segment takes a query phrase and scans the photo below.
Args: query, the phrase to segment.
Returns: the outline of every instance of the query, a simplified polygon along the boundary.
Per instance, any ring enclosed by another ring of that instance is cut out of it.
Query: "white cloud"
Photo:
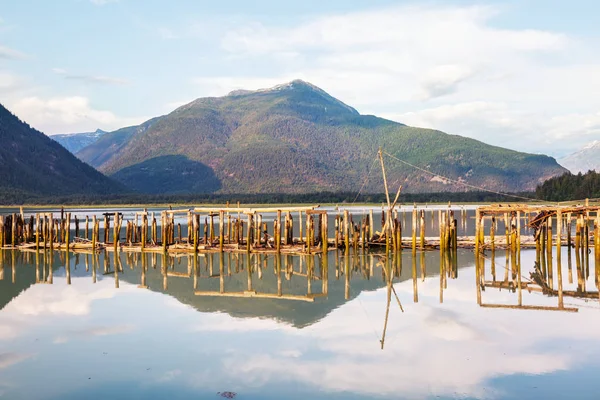
[[[234,76],[198,77],[194,80],[209,95],[221,95],[233,89],[267,87],[296,78],[312,82],[364,113],[389,116],[401,121],[472,137],[506,147],[533,152],[567,151],[596,137],[595,116],[600,108],[600,100],[593,94],[600,91],[600,56],[596,56],[594,38],[571,37],[562,32],[527,29],[502,29],[495,26],[495,18],[502,10],[489,6],[433,6],[404,6],[320,17],[291,26],[250,21],[230,30],[222,37],[221,46],[236,64],[245,60],[267,66],[271,76]]]
[[[58,97],[44,98],[33,96],[20,99],[11,104],[11,110],[24,121],[48,134],[92,131],[98,128],[110,130],[141,123],[144,118],[124,118],[118,117],[110,111],[97,109],[92,106],[88,98],[81,96]]]

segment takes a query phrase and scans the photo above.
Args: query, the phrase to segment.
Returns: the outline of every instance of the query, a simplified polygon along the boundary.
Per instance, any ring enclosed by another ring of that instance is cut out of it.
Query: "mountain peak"
[[[248,90],[240,89],[230,92],[227,96],[233,97],[259,94],[276,93],[312,93],[338,106],[340,106],[347,111],[349,111],[354,114],[359,114],[355,109],[332,96],[322,89],[315,85],[301,79],[296,79],[289,82],[276,85],[272,87],[255,90]]]
[[[257,93],[278,92],[287,90],[302,89],[310,89],[319,92],[325,93],[323,90],[312,84],[307,82],[300,79],[296,79],[289,82],[281,84],[278,84],[272,87],[253,90],[239,89],[229,92],[227,96],[239,96]]]

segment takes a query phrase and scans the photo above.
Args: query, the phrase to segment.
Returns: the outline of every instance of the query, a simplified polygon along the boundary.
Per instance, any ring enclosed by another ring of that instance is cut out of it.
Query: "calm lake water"
[[[600,391],[597,375],[600,368],[600,312],[598,300],[564,296],[564,307],[578,312],[493,308],[478,305],[478,283],[473,252],[459,249],[454,265],[446,263],[437,251],[385,258],[375,252],[351,254],[333,251],[326,257],[229,254],[171,257],[160,254],[88,254],[0,251],[0,398],[13,399],[244,399],[357,399],[374,398],[599,399]],[[597,292],[597,276],[592,253],[588,265],[563,248],[560,275],[554,254],[552,287],[556,289],[561,275],[563,290]],[[484,281],[513,283],[519,279],[505,253],[497,250],[494,257],[486,251]],[[518,305],[520,291],[479,286],[482,304]],[[558,298],[523,289],[520,295],[524,306],[558,307]],[[528,282],[536,260],[535,251],[521,251],[521,279]],[[393,276],[392,286],[386,276]]]

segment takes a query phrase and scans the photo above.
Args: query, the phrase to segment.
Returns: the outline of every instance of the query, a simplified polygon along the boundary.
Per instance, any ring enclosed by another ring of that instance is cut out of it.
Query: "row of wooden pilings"
[[[155,214],[145,211],[135,212],[135,218],[125,221],[123,212],[104,213],[101,218],[86,216],[84,221],[75,216],[71,219],[71,213],[61,210],[59,218],[55,218],[53,213],[36,213],[27,219],[22,212],[0,217],[0,244],[4,247],[28,246],[34,243],[36,247],[52,248],[57,246],[69,248],[71,243],[88,243],[94,250],[97,246],[106,247],[136,246],[141,248],[162,246],[164,252],[172,245],[186,244],[197,251],[202,244],[202,250],[215,249],[223,251],[227,245],[245,246],[247,251],[259,248],[265,248],[277,252],[281,251],[282,246],[302,246],[302,252],[328,251],[330,244],[335,248],[351,249],[368,248],[372,246],[385,246],[386,252],[401,251],[403,246],[402,229],[402,223],[398,218],[398,211],[389,212],[382,209],[382,232],[375,231],[373,210],[359,217],[359,221],[347,210],[337,214],[334,219],[335,225],[333,241],[328,238],[328,215],[326,211],[307,208],[298,212],[299,237],[293,237],[295,221],[291,211],[277,210],[271,230],[259,212],[246,213],[245,221],[239,213],[222,210],[209,212],[202,216],[203,211],[181,210],[166,210],[161,212],[160,239]],[[452,210],[444,211],[439,210],[440,230],[440,246],[444,248],[457,248],[457,224]],[[412,209],[412,249],[426,249],[425,228],[425,210]],[[182,238],[182,225],[175,220],[175,214],[187,214],[187,236]],[[125,242],[121,243],[121,232],[125,223]],[[70,237],[72,221],[74,224],[74,238]],[[103,222],[103,237],[100,236],[100,226]],[[306,222],[305,231],[303,235],[303,216]],[[200,221],[204,217],[204,224],[202,233]]]

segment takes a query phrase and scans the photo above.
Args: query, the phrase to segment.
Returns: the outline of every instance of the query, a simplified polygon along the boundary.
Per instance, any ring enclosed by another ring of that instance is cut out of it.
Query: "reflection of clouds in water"
[[[0,369],[3,369],[18,363],[27,359],[33,356],[32,354],[28,354],[11,352],[9,353],[0,353]]]
[[[305,383],[329,392],[348,391],[371,395],[398,395],[420,397],[430,395],[455,395],[481,397],[501,396],[485,386],[494,377],[518,374],[543,374],[571,368],[574,361],[567,348],[559,342],[553,347],[542,348],[541,343],[560,339],[567,336],[572,340],[597,338],[588,332],[575,331],[567,321],[578,323],[588,318],[598,325],[598,318],[574,314],[481,309],[475,303],[474,277],[449,282],[444,294],[445,304],[437,304],[440,283],[420,286],[420,293],[430,300],[412,304],[412,280],[395,284],[407,312],[401,313],[394,301],[391,305],[385,350],[379,349],[385,311],[385,289],[367,293],[331,312],[327,317],[315,324],[302,329],[278,326],[270,347],[258,349],[242,348],[235,352],[221,355],[222,373],[216,375],[204,373],[196,376],[196,384],[211,383],[214,379],[223,380],[223,376],[237,376],[246,386],[259,387],[274,382],[284,381]],[[222,332],[268,331],[274,328],[275,323],[269,320],[233,318],[226,314],[202,315],[202,325],[216,326]],[[290,351],[291,340],[300,351]],[[501,293],[513,301],[509,293]]]
[[[269,319],[265,318],[239,318],[231,317],[227,314],[223,313],[206,313],[202,315],[202,323],[192,326],[191,330],[198,332],[239,332],[262,331],[272,331],[281,330],[294,331],[294,328],[290,325]]]
[[[10,321],[9,323],[3,324],[5,323],[0,324],[0,340],[6,340],[15,338],[17,335],[19,330],[19,322],[17,321]]]
[[[126,325],[107,326],[103,326],[95,327],[79,330],[74,330],[70,331],[58,336],[54,340],[55,344],[65,343],[73,339],[83,339],[91,337],[113,335],[131,332],[135,330],[134,326],[130,324],[124,324]]]
[[[172,370],[165,372],[162,376],[157,379],[157,382],[162,383],[171,381],[182,374],[182,371],[178,369],[174,370]]]
[[[470,324],[462,320],[460,316],[456,312],[446,309],[430,308],[428,314],[423,320],[425,328],[430,335],[449,341],[474,340],[480,340],[484,338],[484,334],[479,330]]]
[[[49,315],[47,314],[60,315],[73,315],[80,316],[89,314],[91,303],[96,300],[107,299],[114,297],[114,291],[107,287],[92,287],[92,290],[86,290],[85,285],[80,285],[81,282],[78,282],[66,287],[57,286],[55,290],[48,290],[48,286],[44,285],[35,285],[28,290],[11,301],[4,311],[10,314],[17,314],[30,316]]]
[[[459,280],[448,280],[448,287],[444,292],[444,305],[439,304],[439,275],[419,283],[420,304],[412,303],[412,280],[396,283],[395,287],[406,311],[402,313],[392,297],[385,350],[379,348],[385,313],[386,288],[362,293],[355,299],[342,305],[314,324],[300,329],[273,319],[237,318],[225,313],[201,313],[188,306],[179,307],[173,298],[139,289],[123,282],[120,290],[113,290],[111,281],[94,286],[88,281],[78,279],[74,285],[55,288],[44,285],[45,294],[28,295],[31,288],[8,305],[0,315],[0,336],[13,337],[25,328],[14,330],[10,318],[23,320],[32,325],[57,325],[62,329],[54,333],[56,343],[92,336],[102,336],[128,332],[139,326],[140,346],[148,351],[148,357],[158,358],[165,369],[152,382],[166,384],[171,381],[183,381],[196,388],[233,388],[256,388],[260,391],[291,382],[330,393],[349,391],[369,396],[406,397],[418,398],[432,395],[485,397],[502,396],[486,388],[487,382],[496,377],[522,373],[541,374],[570,368],[576,360],[569,353],[568,344],[580,340],[595,340],[600,321],[592,311],[583,309],[577,314],[482,309],[476,305],[474,269],[461,269]],[[94,301],[103,300],[128,291],[135,291],[135,300],[111,315],[111,325],[106,327],[106,308],[91,306]],[[166,343],[155,345],[156,333],[182,332],[176,340],[168,340],[168,352],[164,352]],[[69,330],[61,324],[66,321],[79,323],[82,310],[87,310],[86,330],[75,325]],[[63,309],[73,297],[87,305],[74,311]],[[123,346],[119,352],[137,359],[140,355]],[[500,296],[514,302],[517,295],[503,291]],[[134,381],[137,377],[134,372],[126,370],[126,378]],[[79,291],[62,297],[61,290]],[[43,303],[53,301],[60,306],[51,307]],[[166,316],[173,325],[164,327]],[[555,302],[540,296],[537,301]],[[196,352],[201,357],[189,357],[191,351]],[[77,363],[76,358],[68,358],[66,362]],[[148,367],[144,359],[143,372]]]
[[[0,313],[0,340],[14,340],[25,331],[32,331],[34,326],[44,325],[46,323],[56,323],[57,319],[61,317],[65,318],[82,317],[91,314],[92,304],[97,301],[110,299],[119,294],[124,294],[136,290],[134,285],[123,283],[118,290],[114,289],[114,283],[109,281],[99,281],[94,285],[89,278],[74,278],[71,286],[63,282],[56,282],[52,285],[34,285],[14,298]],[[63,343],[68,340],[67,335],[61,335],[55,339],[55,343]],[[93,334],[93,331],[86,334]]]

